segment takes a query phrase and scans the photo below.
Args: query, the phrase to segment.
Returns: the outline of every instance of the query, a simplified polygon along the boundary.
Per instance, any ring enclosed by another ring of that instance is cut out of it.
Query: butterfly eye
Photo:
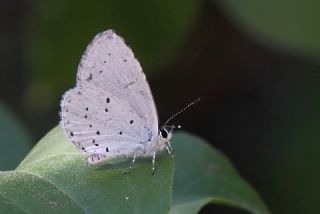
[[[168,131],[164,128],[163,127],[160,131],[161,137],[163,138],[167,138],[168,136]]]

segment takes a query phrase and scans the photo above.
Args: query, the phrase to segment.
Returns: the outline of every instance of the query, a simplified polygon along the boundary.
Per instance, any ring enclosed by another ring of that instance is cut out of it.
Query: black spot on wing
[[[88,78],[85,80],[90,81],[94,78],[93,77],[92,73],[90,73]]]

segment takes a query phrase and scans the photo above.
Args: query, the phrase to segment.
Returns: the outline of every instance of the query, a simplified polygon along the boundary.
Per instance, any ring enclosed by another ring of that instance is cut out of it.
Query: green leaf
[[[0,206],[1,212],[6,213],[53,213],[53,209],[57,213],[83,213],[83,209],[74,201],[52,183],[44,178],[35,174],[30,173],[18,170],[19,171],[0,172]]]
[[[196,137],[183,133],[176,134],[172,142],[176,150],[177,171],[173,181],[174,163],[167,154],[158,156],[156,164],[157,170],[155,175],[151,176],[151,160],[141,160],[135,166],[130,173],[124,173],[125,169],[117,167],[112,168],[98,167],[91,167],[86,165],[86,157],[75,149],[74,145],[68,142],[61,128],[57,126],[43,138],[32,150],[15,171],[1,172],[0,177],[0,209],[12,213],[137,213],[188,213],[195,213],[208,203],[222,204],[245,209],[253,213],[268,213],[267,209],[259,197],[249,185],[236,172],[228,160],[221,154]],[[172,193],[174,198],[174,205],[171,207]],[[175,181],[174,192],[172,186]]]
[[[5,170],[14,169],[19,163],[31,148],[31,137],[28,131],[13,113],[11,112],[0,102],[0,148],[1,146],[0,155],[0,170]]]
[[[150,213],[167,213],[171,204],[172,198],[172,192],[174,163],[167,155],[159,156],[156,163],[157,171],[153,177],[151,173],[151,161],[143,161],[136,165],[130,173],[124,173],[124,169],[109,169],[86,166],[86,158],[69,143],[60,127],[57,127],[50,132],[37,144],[26,158],[15,171],[6,172],[1,174],[0,179],[0,194],[5,200],[1,200],[0,209],[10,209],[17,212],[48,213]]]
[[[173,142],[176,160],[176,173],[174,183],[174,203],[169,214],[187,214],[196,213],[205,205],[209,203],[225,205],[241,208],[253,213],[269,213],[267,208],[257,193],[253,189],[236,171],[228,159],[222,154],[207,144],[204,140],[186,133],[180,133],[175,135]]]
[[[266,1],[244,0],[240,1],[236,0],[227,0],[223,1],[215,1],[230,17],[238,26],[242,30],[251,34],[258,40],[271,46],[285,51],[318,59],[320,55],[320,30],[319,25],[320,15],[319,11],[320,1],[312,0],[299,1],[285,0],[270,0]]]

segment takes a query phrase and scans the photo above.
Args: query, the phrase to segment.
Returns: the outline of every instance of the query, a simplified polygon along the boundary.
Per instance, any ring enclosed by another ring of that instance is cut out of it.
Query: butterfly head
[[[169,126],[165,125],[167,126],[162,126],[159,130],[159,134],[160,136],[163,141],[169,141],[171,139],[173,131],[175,130],[173,129],[179,129],[182,127],[179,125],[177,126],[173,125]]]
[[[200,101],[200,98],[197,98],[197,99],[190,103],[179,111],[170,117],[169,118],[159,130],[159,136],[160,136],[162,141],[166,141],[165,142],[170,140],[172,136],[172,133],[174,129],[180,129],[181,127],[179,124],[178,126],[172,125],[167,125],[170,121],[179,115],[187,109],[196,103]]]

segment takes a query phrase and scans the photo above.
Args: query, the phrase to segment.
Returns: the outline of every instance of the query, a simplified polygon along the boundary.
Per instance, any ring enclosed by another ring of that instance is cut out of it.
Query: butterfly
[[[79,150],[87,155],[87,163],[93,165],[105,161],[117,158],[132,158],[132,163],[129,169],[133,166],[137,157],[152,157],[152,174],[155,170],[155,164],[156,154],[165,149],[173,158],[173,150],[169,141],[172,136],[173,129],[178,128],[177,126],[167,126],[167,121],[164,126],[159,128],[158,117],[154,101],[149,85],[138,61],[134,56],[133,52],[126,44],[123,39],[112,30],[107,30],[96,35],[85,51],[78,67],[76,86],[64,94],[61,103],[61,124],[70,142],[74,144]]]

